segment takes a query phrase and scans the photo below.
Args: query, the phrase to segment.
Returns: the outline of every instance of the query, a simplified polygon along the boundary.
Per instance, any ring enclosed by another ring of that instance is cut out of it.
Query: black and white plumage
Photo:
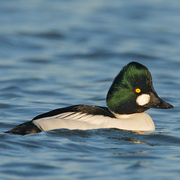
[[[50,130],[57,129],[68,129],[72,130],[76,129],[83,130],[93,129],[106,128],[113,128],[122,129],[129,130],[127,129],[142,131],[154,130],[155,128],[154,124],[151,118],[148,114],[144,113],[138,113],[127,115],[115,115],[109,111],[109,109],[105,107],[96,106],[82,105],[74,105],[76,106],[71,106],[64,108],[54,110],[37,116],[31,121],[21,124],[6,132],[7,133],[21,134],[22,135],[37,133]],[[138,125],[141,124],[141,126]]]

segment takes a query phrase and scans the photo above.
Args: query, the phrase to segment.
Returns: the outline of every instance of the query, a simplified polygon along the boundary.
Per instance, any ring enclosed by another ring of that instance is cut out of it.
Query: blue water
[[[179,92],[180,86],[180,3],[175,0],[169,1],[111,0],[94,0],[90,1],[76,0],[60,1],[54,0],[37,0],[27,1],[21,0],[13,1],[9,0],[1,1],[0,12],[0,130],[0,179],[4,180],[17,179],[69,179],[101,179],[105,180],[114,179],[161,179],[165,180],[172,179],[179,179],[180,173],[180,98]],[[90,130],[86,131],[61,129],[25,136],[7,134],[3,133],[19,124],[30,120],[37,115],[53,109],[78,104],[90,104],[104,106],[106,94],[114,78],[124,65],[132,61],[137,61],[147,66],[152,73],[155,90],[161,98],[174,105],[175,109],[165,110],[151,109],[147,111],[156,124],[156,131],[144,134],[138,134],[133,132],[110,129]]]

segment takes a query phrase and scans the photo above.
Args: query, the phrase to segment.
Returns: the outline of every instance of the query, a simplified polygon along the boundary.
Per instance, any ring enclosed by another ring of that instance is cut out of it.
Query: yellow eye
[[[135,90],[136,93],[140,93],[141,91],[141,89],[137,88]]]

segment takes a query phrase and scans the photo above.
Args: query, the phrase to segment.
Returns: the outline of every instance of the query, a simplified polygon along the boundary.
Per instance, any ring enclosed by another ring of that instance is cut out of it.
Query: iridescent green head
[[[125,114],[140,113],[150,108],[160,108],[164,109],[173,108],[173,106],[165,102],[161,99],[158,96],[154,90],[152,83],[152,78],[148,68],[141,64],[136,62],[131,62],[123,68],[114,80],[108,92],[107,97],[106,99],[108,108],[114,113],[119,114]]]

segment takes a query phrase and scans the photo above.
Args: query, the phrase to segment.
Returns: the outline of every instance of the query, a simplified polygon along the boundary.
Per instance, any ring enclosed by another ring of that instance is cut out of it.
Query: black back
[[[32,121],[35,120],[42,118],[54,116],[67,112],[75,112],[73,113],[79,112],[83,114],[83,113],[89,115],[87,114],[92,115],[100,115],[107,116],[113,118],[115,118],[115,116],[110,112],[108,108],[99,106],[83,105],[73,105],[75,106],[70,106],[63,108],[56,109],[43,114],[37,116],[32,119]]]

